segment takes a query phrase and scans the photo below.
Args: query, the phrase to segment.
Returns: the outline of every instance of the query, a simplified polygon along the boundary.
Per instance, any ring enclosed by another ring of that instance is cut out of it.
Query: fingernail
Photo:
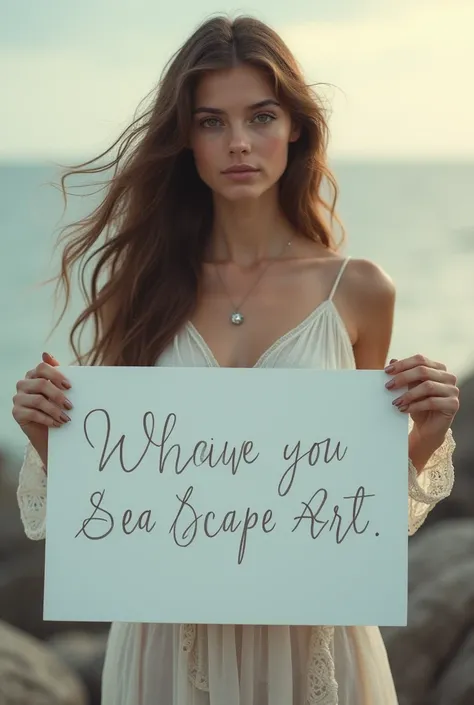
[[[386,373],[390,373],[394,371],[394,366],[393,364],[386,367],[385,370]]]
[[[72,403],[67,399],[66,399],[64,403],[64,408],[68,410],[71,410],[73,407]]]
[[[404,398],[400,397],[396,399],[392,402],[392,405],[399,407],[402,403],[403,405],[403,399]]]
[[[70,421],[71,420],[70,417],[66,414],[65,413],[61,413],[61,418],[65,423]]]
[[[404,412],[408,409],[408,405],[402,405],[404,406],[399,406],[398,409],[400,412]]]
[[[397,359],[392,359],[391,358],[390,363],[393,363],[397,362]]]
[[[388,382],[387,382],[385,386],[387,389],[391,389],[395,384],[395,380],[393,379]]]
[[[71,389],[71,385],[67,380],[63,380],[61,383],[62,387],[65,389]]]
[[[60,428],[61,426],[61,424],[59,423],[54,421],[53,424],[54,427]]]

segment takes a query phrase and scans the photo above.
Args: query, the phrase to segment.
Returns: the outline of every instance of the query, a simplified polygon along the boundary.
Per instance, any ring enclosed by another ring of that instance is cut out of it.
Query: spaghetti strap
[[[342,277],[345,269],[351,257],[347,257],[343,262],[341,266],[337,276],[330,293],[328,299],[330,301],[332,300]]]

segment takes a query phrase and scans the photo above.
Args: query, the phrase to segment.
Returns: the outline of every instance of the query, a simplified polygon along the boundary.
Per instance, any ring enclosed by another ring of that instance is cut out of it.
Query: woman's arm
[[[390,376],[386,386],[393,390],[406,389],[395,401],[401,412],[410,414],[412,422],[409,438],[409,456],[418,473],[422,472],[436,451],[442,447],[450,430],[451,423],[459,407],[459,391],[456,386],[456,377],[448,372],[445,365],[418,354],[402,360],[392,360],[390,365],[386,367],[386,359],[391,341],[395,300],[395,291],[392,281],[376,264],[358,259],[352,269],[351,290],[347,292],[353,307],[352,315],[356,323],[357,339],[354,348],[357,369],[385,369]]]
[[[59,427],[70,421],[70,417],[65,413],[73,407],[65,395],[71,385],[57,369],[59,363],[47,353],[43,353],[43,361],[34,369],[29,371],[24,378],[17,383],[17,392],[14,397],[12,414],[21,429],[28,438],[23,465],[20,471],[17,495],[20,512],[26,535],[35,541],[45,537],[46,505],[46,488],[47,484],[46,473],[48,438],[48,427]]]
[[[409,535],[414,534],[437,503],[450,495],[454,481],[454,470],[452,460],[455,445],[450,426],[459,405],[455,377],[446,371],[445,366],[420,356],[415,356],[404,360],[392,360],[393,368],[389,372],[388,386],[393,379],[392,389],[410,387],[409,391],[402,395],[401,405],[405,413],[410,413],[408,480],[409,510]],[[355,260],[351,279],[346,279],[352,290],[346,293],[353,306],[352,314],[357,332],[354,353],[358,369],[384,369],[391,339],[394,313],[395,290],[392,282],[382,270],[371,262]]]
[[[356,329],[356,340],[354,346],[354,352],[357,369],[373,370],[384,369],[392,336],[395,301],[395,288],[393,282],[379,266],[367,260],[354,260],[348,268],[346,280],[347,289],[345,298],[350,302],[350,309],[349,313]]]

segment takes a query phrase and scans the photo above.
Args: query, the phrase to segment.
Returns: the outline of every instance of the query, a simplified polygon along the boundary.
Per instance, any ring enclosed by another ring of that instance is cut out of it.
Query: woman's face
[[[241,65],[228,70],[210,72],[201,79],[196,90],[191,141],[191,145],[197,170],[201,178],[215,194],[229,200],[256,199],[278,182],[287,165],[289,142],[298,139],[299,131],[293,127],[290,115],[278,102],[269,80],[262,72],[248,65]],[[238,173],[225,171],[245,164],[250,170]]]

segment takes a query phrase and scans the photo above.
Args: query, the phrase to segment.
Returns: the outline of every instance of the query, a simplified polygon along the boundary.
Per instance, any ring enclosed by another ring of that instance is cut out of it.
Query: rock
[[[417,533],[409,542],[409,559],[408,582],[409,593],[424,583],[434,583],[442,573],[450,571],[460,564],[474,559],[474,520],[466,519],[454,519],[445,524],[441,523],[431,527],[429,531]]]
[[[454,455],[455,482],[451,496],[437,505],[430,513],[420,531],[424,531],[439,521],[447,519],[469,517],[474,518],[474,373],[460,384],[460,409],[454,420],[452,429],[454,438],[457,446]]]
[[[62,663],[58,657],[43,644],[34,638],[0,621],[0,704],[5,705],[88,705],[87,693],[82,683],[66,664]]]
[[[27,547],[28,541],[22,529],[16,497],[16,489],[8,475],[7,462],[6,456],[0,451],[0,564],[6,562],[12,556],[16,555]]]
[[[102,672],[105,654],[108,632],[94,634],[78,631],[58,634],[48,639],[48,644],[74,672],[78,673],[85,684],[89,695],[90,705],[100,705]]]
[[[12,480],[14,473],[7,468],[5,459],[0,452],[0,618],[18,628],[40,639],[44,639],[59,631],[72,630],[77,624],[62,622],[44,622],[43,617],[43,597],[45,541],[30,541],[24,533],[16,497],[17,480]],[[81,624],[81,628],[96,632],[103,632],[108,625],[91,623],[85,626]]]
[[[431,698],[430,705],[472,705],[474,702],[474,679],[472,674],[474,659],[474,629],[469,631],[464,641],[446,672],[442,674],[439,682]]]
[[[43,580],[44,562],[44,545],[33,545],[31,549],[27,547],[5,563],[0,564],[0,618],[22,630],[27,632],[41,639],[49,632],[56,628],[54,623],[43,622],[42,613]]]
[[[474,623],[474,519],[444,521],[419,535],[410,543],[409,558],[409,585],[408,627],[386,628],[382,630],[399,699],[400,705],[435,705],[430,694],[436,693],[437,705],[454,705],[449,685],[463,673],[464,680],[457,683],[456,692],[462,694],[469,693],[474,686],[474,669],[465,668],[465,660],[460,646],[470,633],[470,625]]]
[[[19,628],[41,637],[44,630],[42,616],[42,598],[44,551],[44,542],[31,542],[25,535],[21,521],[16,496],[16,485],[10,480],[4,457],[0,457],[0,618]]]

